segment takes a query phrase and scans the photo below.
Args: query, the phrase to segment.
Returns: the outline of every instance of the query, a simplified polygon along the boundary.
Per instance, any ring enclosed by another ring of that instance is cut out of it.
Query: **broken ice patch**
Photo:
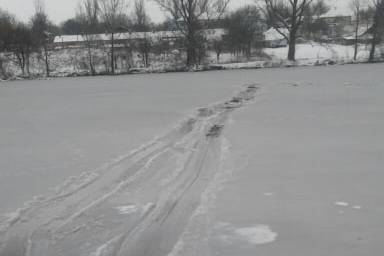
[[[232,243],[242,241],[246,242],[253,245],[261,245],[271,243],[275,241],[278,237],[278,233],[274,232],[269,226],[265,225],[259,225],[248,227],[240,228],[236,228],[231,225],[232,224],[220,222],[216,226],[218,233],[218,237],[223,241],[227,243]]]
[[[269,226],[263,225],[259,225],[257,226],[244,228],[236,229],[235,232],[239,237],[241,237],[249,242],[249,243],[257,245],[265,244],[274,242],[277,238],[278,234],[272,231]]]
[[[348,202],[344,202],[340,201],[338,202],[334,202],[334,203],[336,206],[347,207],[349,206],[349,203]]]
[[[128,215],[138,213],[142,215],[145,215],[155,207],[155,204],[151,203],[148,203],[144,205],[134,205],[134,204],[122,206],[115,207],[114,209],[116,209],[120,215]]]
[[[138,207],[135,205],[128,205],[126,206],[120,206],[115,208],[119,213],[119,214],[123,215],[127,215],[132,214],[138,211]]]

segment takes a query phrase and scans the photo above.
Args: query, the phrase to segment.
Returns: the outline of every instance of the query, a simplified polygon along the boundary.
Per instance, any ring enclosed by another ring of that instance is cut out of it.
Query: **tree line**
[[[255,4],[229,12],[228,7],[230,0],[154,0],[161,8],[168,18],[162,24],[154,24],[147,13],[144,0],[80,0],[74,17],[58,25],[53,24],[46,13],[43,0],[35,0],[35,12],[28,22],[20,22],[12,15],[4,11],[0,11],[0,52],[12,54],[23,75],[30,76],[30,57],[34,53],[44,66],[46,76],[50,76],[50,55],[52,51],[52,41],[54,36],[59,34],[82,35],[84,39],[84,49],[86,49],[88,66],[92,76],[97,73],[94,62],[96,48],[95,41],[95,34],[104,33],[108,35],[110,40],[108,55],[109,72],[113,74],[117,71],[115,42],[117,33],[129,31],[137,31],[142,32],[166,30],[177,30],[183,35],[181,43],[185,52],[185,66],[192,67],[199,64],[204,57],[207,47],[204,29],[212,27],[213,21],[221,23],[215,25],[226,29],[227,33],[224,39],[215,39],[208,47],[215,52],[219,61],[222,52],[226,50],[234,54],[241,54],[249,58],[254,48],[260,48],[265,27],[272,27],[288,41],[287,60],[295,61],[297,41],[301,38],[315,38],[327,29],[328,24],[319,18],[330,10],[323,0],[255,0]],[[368,29],[372,36],[369,61],[374,61],[377,45],[381,42],[384,32],[384,0],[372,0],[368,8],[363,5],[364,0],[349,0],[351,9],[355,15],[354,29],[355,43],[354,60],[357,56],[359,32],[363,22],[373,24]],[[149,53],[152,47],[150,40],[140,40],[138,50],[141,54],[145,66],[149,66]],[[4,78],[5,72],[3,54],[0,58],[0,73]],[[129,13],[128,4],[132,7]]]

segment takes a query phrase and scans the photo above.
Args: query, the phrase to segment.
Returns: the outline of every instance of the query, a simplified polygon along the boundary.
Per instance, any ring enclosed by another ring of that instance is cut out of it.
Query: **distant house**
[[[353,24],[353,14],[349,11],[348,11],[343,8],[337,8],[335,7],[328,12],[318,17],[314,18],[320,21],[328,26],[328,31],[325,33],[332,38],[336,38],[339,37],[347,31],[348,31]]]
[[[281,34],[282,33],[286,35],[290,34],[288,30],[284,28],[280,28],[279,30],[280,30],[281,33],[278,32],[275,28],[271,28],[265,32],[264,33],[264,47],[271,48],[284,47],[288,45],[287,39]]]
[[[357,43],[361,44],[365,44],[370,43],[373,37],[371,31],[372,28],[370,27],[368,28],[364,26],[361,26],[358,31],[357,36]],[[351,45],[355,43],[356,39],[356,36],[354,31],[353,33],[351,33],[344,35],[342,39],[343,41],[342,43],[347,45]]]
[[[116,33],[114,36],[114,43],[116,44],[116,48],[121,47],[126,44],[131,43],[139,42],[143,40],[162,41],[173,42],[182,37],[182,33],[175,31],[158,31],[156,32],[138,32]],[[82,35],[62,35],[55,37],[53,42],[55,48],[75,48],[82,47],[84,42],[86,42],[87,38]],[[96,45],[103,45],[111,43],[111,36],[108,34],[92,34],[94,35],[89,35],[88,40],[92,41]]]
[[[347,25],[351,25],[352,23],[353,12],[349,6],[344,3],[342,4],[344,5],[339,5],[342,3],[339,3],[332,7],[328,12],[324,14],[319,17],[318,18],[324,21],[328,24],[337,24],[347,26]]]
[[[135,32],[119,33],[115,34],[114,39],[115,47],[120,48],[125,46],[129,44],[133,44],[145,40],[149,40],[152,42],[167,42],[171,45],[173,45],[184,37],[183,33],[179,31],[156,31],[154,32]],[[62,35],[60,36],[56,36],[53,41],[54,46],[56,49],[69,48],[77,48],[82,47],[87,40],[85,36],[81,35]],[[226,29],[207,29],[203,31],[208,42],[222,39],[226,33]],[[93,44],[98,46],[102,45],[111,44],[111,38],[109,34],[95,34],[88,36],[88,40],[92,41]]]

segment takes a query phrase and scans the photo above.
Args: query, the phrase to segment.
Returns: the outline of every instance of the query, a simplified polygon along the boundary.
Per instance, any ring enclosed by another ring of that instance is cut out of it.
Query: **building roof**
[[[114,37],[116,41],[117,40],[125,40],[144,39],[149,38],[155,40],[159,38],[170,38],[181,37],[181,33],[177,31],[158,31],[154,32],[136,32],[116,33]],[[86,37],[82,35],[62,35],[54,37],[54,43],[71,43],[82,42],[86,41]],[[95,41],[107,41],[111,40],[110,34],[94,34],[88,36]]]
[[[370,28],[366,29],[368,28],[364,26],[360,26],[362,27],[359,27],[357,35],[358,37],[358,39],[371,39],[373,37],[372,34],[369,33]],[[355,33],[353,33],[351,34],[345,35],[343,38],[347,40],[354,40],[355,38]]]
[[[115,34],[115,40],[125,40],[146,39],[157,40],[167,38],[179,38],[184,35],[179,31],[156,31],[154,32],[135,32],[119,33]],[[86,41],[85,36],[81,35],[63,35],[54,37],[54,43],[78,43]],[[226,29],[205,29],[204,32],[207,39],[210,40],[221,39],[226,33]],[[96,41],[111,41],[110,34],[96,34],[92,35],[88,35],[90,39]]]

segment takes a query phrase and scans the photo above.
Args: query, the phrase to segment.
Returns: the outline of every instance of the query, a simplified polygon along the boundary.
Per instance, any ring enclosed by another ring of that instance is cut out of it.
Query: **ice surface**
[[[275,241],[278,235],[278,234],[272,231],[269,226],[263,225],[259,225],[257,226],[244,228],[240,228],[235,230],[235,233],[242,237],[252,244],[258,245],[263,244],[271,243]]]
[[[251,226],[257,223],[266,224],[279,234],[278,238],[275,242],[256,249],[236,242],[230,246],[220,243],[210,242],[210,249],[220,255],[275,255],[307,255],[318,256],[326,254],[330,255],[357,256],[367,254],[376,256],[384,250],[380,235],[384,229],[382,218],[384,211],[384,192],[382,184],[383,177],[382,167],[384,163],[384,136],[382,132],[384,125],[384,86],[382,72],[384,65],[359,65],[318,68],[303,68],[288,70],[271,70],[267,72],[261,72],[257,82],[262,85],[256,103],[233,114],[233,121],[223,134],[231,143],[231,157],[236,168],[232,182],[228,183],[217,198],[216,209],[210,213],[212,219],[236,224],[236,226]],[[264,193],[274,191],[274,197],[265,197]],[[364,211],[355,208],[360,205],[364,205]]]
[[[349,203],[345,202],[343,202],[339,201],[341,202],[337,202],[333,203],[337,206],[346,207],[350,206],[349,205]]]
[[[0,149],[0,204],[2,212],[10,212],[20,207],[10,218],[4,229],[0,226],[0,256],[8,256],[26,249],[31,256],[58,255],[64,251],[66,256],[99,255],[175,256],[204,255],[311,255],[318,256],[327,254],[347,256],[378,255],[383,249],[381,238],[383,227],[384,200],[382,187],[384,146],[383,129],[384,90],[382,80],[383,64],[300,68],[134,76],[88,78],[6,83],[0,89],[1,144]],[[214,136],[207,136],[214,126],[223,128]],[[339,200],[348,201],[348,207],[334,207]],[[360,205],[364,206],[365,211],[358,211]],[[32,198],[40,193],[47,196]],[[49,194],[49,187],[57,187]]]
[[[69,185],[67,192],[74,189],[75,184],[79,187],[95,178],[93,171],[103,171],[136,148],[168,130],[199,107],[228,97],[242,83],[228,73],[217,76],[212,73],[193,74],[139,75],[112,77],[56,79],[45,81],[26,81],[2,83],[0,89],[0,215],[10,212],[22,206],[25,201],[30,201],[35,195],[46,194],[50,188],[65,193],[62,186]],[[83,173],[90,173],[86,176],[80,177]],[[77,181],[68,180],[70,176]],[[12,195],[11,201],[8,195]]]
[[[120,206],[115,208],[118,210],[119,214],[126,215],[128,215],[134,213],[138,211],[138,207],[135,205],[129,205],[125,206]]]

